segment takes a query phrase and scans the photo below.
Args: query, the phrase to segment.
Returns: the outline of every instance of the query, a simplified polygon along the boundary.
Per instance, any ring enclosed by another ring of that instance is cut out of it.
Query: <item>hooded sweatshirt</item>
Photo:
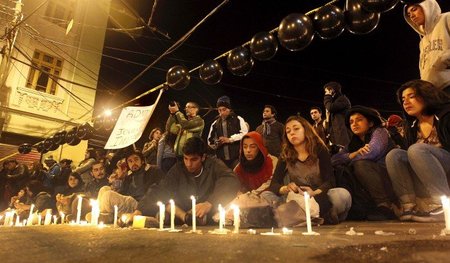
[[[249,191],[254,190],[258,188],[264,183],[270,179],[272,175],[273,167],[272,158],[268,154],[267,148],[263,144],[263,140],[262,136],[258,133],[253,131],[246,134],[241,141],[240,146],[240,163],[236,166],[235,171],[241,183],[241,189],[245,191]],[[246,161],[243,151],[243,142],[246,137],[252,138],[255,142],[264,160],[261,166],[255,171],[251,172],[244,168],[245,164],[250,162]]]
[[[408,5],[405,5],[404,10],[404,17],[408,24],[420,35],[421,39],[419,46],[420,52],[419,66],[421,79],[430,82],[440,89],[450,86],[450,13],[441,13],[441,8],[435,0],[426,0],[418,4],[423,8],[425,18],[425,22],[424,26],[417,26],[407,15],[407,9]]]

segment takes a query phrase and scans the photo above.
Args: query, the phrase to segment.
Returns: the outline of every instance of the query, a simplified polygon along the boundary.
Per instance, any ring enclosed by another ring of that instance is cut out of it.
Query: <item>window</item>
[[[62,59],[58,58],[44,52],[36,50],[33,55],[33,59],[32,63],[36,68],[30,68],[26,86],[35,90],[55,95],[56,91],[57,84],[56,82],[61,73],[62,67]],[[41,70],[35,69],[37,68]]]
[[[75,0],[63,0],[65,1],[57,0],[50,0],[47,6],[47,8],[45,12],[45,18],[53,23],[54,23],[64,28],[66,28],[68,24],[73,17],[73,13],[75,5]]]

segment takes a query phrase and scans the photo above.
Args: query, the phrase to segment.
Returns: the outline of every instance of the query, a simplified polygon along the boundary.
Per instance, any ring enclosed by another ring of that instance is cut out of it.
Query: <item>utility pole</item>
[[[11,60],[10,60],[12,52],[14,48],[15,42],[18,34],[19,28],[15,28],[18,23],[23,19],[22,9],[23,3],[22,5],[22,0],[10,1],[15,3],[14,13],[12,22],[8,24],[4,31],[8,33],[5,38],[5,42],[6,42],[3,46],[1,50],[1,54],[2,58],[0,65],[0,89],[3,88],[9,74],[11,66]]]

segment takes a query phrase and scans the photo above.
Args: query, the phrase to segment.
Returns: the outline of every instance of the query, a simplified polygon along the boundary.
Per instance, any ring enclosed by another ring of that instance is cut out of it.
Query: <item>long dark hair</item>
[[[402,107],[402,111],[406,119],[411,121],[415,119],[414,117],[407,114],[403,108],[402,94],[405,89],[410,88],[414,90],[416,96],[422,100],[424,104],[423,114],[427,116],[431,116],[444,107],[444,105],[450,103],[450,96],[443,91],[437,88],[431,83],[427,81],[421,80],[413,80],[405,83],[398,89],[396,93],[398,102]]]
[[[317,160],[317,155],[320,148],[326,148],[326,147],[322,139],[318,136],[316,132],[309,122],[305,119],[299,116],[291,116],[286,120],[285,125],[292,121],[297,121],[303,126],[305,135],[305,148],[310,155],[311,165]],[[283,135],[283,149],[280,157],[284,160],[291,165],[295,164],[295,163],[298,158],[298,153],[293,146],[289,141],[287,137],[286,130]]]
[[[426,81],[420,80],[412,80],[404,84],[398,89],[396,93],[398,102],[401,106],[405,121],[403,126],[405,133],[406,140],[408,145],[411,145],[415,143],[417,139],[417,127],[412,127],[414,122],[416,118],[407,114],[403,107],[402,95],[403,91],[409,88],[413,89],[416,97],[421,99],[423,101],[424,107],[422,114],[428,116],[434,115],[450,103],[450,96],[443,91],[437,88],[431,83]]]

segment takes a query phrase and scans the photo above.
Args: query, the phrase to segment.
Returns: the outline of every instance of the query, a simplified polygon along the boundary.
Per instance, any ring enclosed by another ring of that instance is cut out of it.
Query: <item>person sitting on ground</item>
[[[349,192],[343,188],[332,188],[332,184],[333,170],[329,153],[324,143],[317,134],[307,120],[299,116],[290,116],[285,124],[285,131],[284,138],[285,146],[278,162],[268,191],[264,192],[260,195],[270,203],[276,205],[283,202],[283,196],[285,196],[290,192],[302,194],[306,192],[318,202],[320,209],[320,215],[325,219],[325,223],[336,224],[344,220],[351,206],[351,197]]]
[[[34,180],[27,183],[26,188],[26,193],[29,200],[27,203],[19,203],[15,205],[16,209],[23,211],[21,215],[22,218],[26,218],[28,216],[28,212],[31,208],[31,204],[34,204],[34,212],[41,213],[44,217],[46,213],[52,211],[55,207],[55,202],[49,192],[43,184],[38,181]]]
[[[193,137],[187,140],[183,148],[183,162],[178,162],[169,172],[165,178],[161,181],[160,185],[153,187],[147,192],[145,197],[140,201],[134,214],[135,215],[155,216],[158,211],[157,201],[167,202],[169,199],[173,199],[176,205],[176,216],[180,224],[191,224],[191,216],[196,216],[200,225],[212,222],[211,217],[217,210],[219,204],[225,205],[231,201],[236,195],[240,186],[239,182],[235,175],[221,160],[206,156],[207,145],[201,138]],[[197,199],[196,211],[196,215],[192,215],[191,208],[191,195]],[[167,205],[168,210],[171,205]]]
[[[391,137],[395,143],[397,147],[402,149],[406,149],[406,143],[404,137],[404,129],[403,127],[404,123],[403,119],[399,116],[395,114],[393,114],[389,116],[387,120],[386,127],[388,130]]]
[[[96,161],[92,163],[90,172],[92,179],[85,186],[84,192],[87,199],[97,199],[98,194],[100,189],[104,186],[108,186],[108,180],[106,176],[105,170],[104,163],[100,161]],[[75,170],[74,173],[76,173]]]
[[[450,97],[429,82],[421,80],[412,80],[402,85],[397,91],[397,98],[405,116],[405,136],[407,144],[407,150],[395,149],[388,153],[386,160],[387,167],[393,186],[394,191],[399,199],[403,212],[398,218],[403,221],[411,220],[421,222],[432,222],[444,219],[440,197],[444,195],[449,196],[450,192],[448,180],[450,173]]]
[[[259,193],[267,189],[270,183],[274,168],[278,158],[268,154],[268,151],[263,144],[263,139],[260,133],[254,131],[246,134],[241,141],[239,162],[234,171],[241,183],[240,193],[244,193],[250,191],[255,191]]]
[[[54,184],[55,178],[59,177],[59,176],[61,172],[61,168],[58,162],[54,159],[52,155],[49,156],[44,159],[44,162],[48,169],[48,173],[47,171],[46,176],[44,179],[43,183],[46,188],[50,190],[53,190],[55,185]]]
[[[96,153],[94,149],[92,148],[88,148],[85,153],[85,159],[79,163],[78,167],[73,171],[76,172],[80,174],[84,184],[88,183],[93,179],[91,175],[91,170],[92,164],[96,161],[95,156],[96,158]]]
[[[77,205],[73,205],[73,203],[77,203],[77,198],[78,194],[84,194],[84,185],[80,175],[76,172],[72,172],[68,177],[65,188],[61,193],[56,194],[55,198],[56,202],[56,207],[58,211],[58,214],[64,213],[64,215],[69,216],[77,213],[76,209]]]
[[[119,192],[114,191],[110,186],[105,186],[100,189],[98,196],[99,207],[102,218],[105,223],[109,223],[113,222],[114,216],[114,206],[117,206],[119,215],[125,213],[132,213],[136,208],[139,201],[143,198],[149,187],[153,185],[157,185],[165,175],[163,171],[157,167],[145,164],[145,159],[140,151],[131,151],[125,155],[128,167],[130,171],[125,178],[120,188]],[[89,216],[87,216],[89,222]]]
[[[368,209],[364,212],[369,220],[387,220],[396,218],[393,208],[394,196],[391,183],[387,171],[385,161],[385,157],[388,152],[396,146],[390,137],[388,130],[382,127],[382,121],[378,112],[371,108],[357,105],[352,107],[348,112],[345,120],[347,125],[351,130],[353,134],[349,144],[332,158],[332,162],[334,166],[341,165],[349,166],[352,174],[359,184],[357,188],[361,187],[370,194],[364,198],[367,203],[364,208]],[[354,192],[361,189],[351,189],[354,205],[364,200],[354,200],[361,197]]]

